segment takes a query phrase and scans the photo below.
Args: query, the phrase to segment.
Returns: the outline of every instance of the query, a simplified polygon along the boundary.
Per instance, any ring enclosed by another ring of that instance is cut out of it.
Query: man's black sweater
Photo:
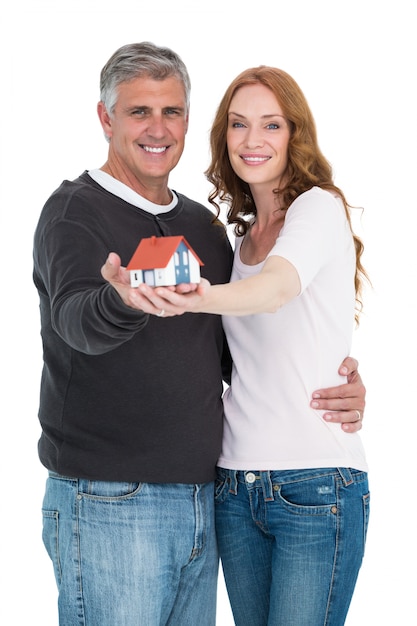
[[[212,481],[221,444],[223,412],[222,403],[222,378],[228,377],[227,349],[219,315],[187,314],[171,318],[159,318],[127,307],[112,286],[103,280],[100,270],[110,251],[117,252],[126,266],[141,237],[183,235],[204,263],[201,274],[213,284],[229,281],[232,253],[224,226],[213,220],[213,212],[179,193],[177,206],[169,212],[155,216],[128,203],[101,187],[85,172],[73,182],[64,181],[48,200],[40,216],[34,239],[34,281],[39,293],[44,363],[41,385],[39,417],[43,429],[38,448],[41,462],[49,469],[66,476],[103,480],[144,482],[197,483]]]

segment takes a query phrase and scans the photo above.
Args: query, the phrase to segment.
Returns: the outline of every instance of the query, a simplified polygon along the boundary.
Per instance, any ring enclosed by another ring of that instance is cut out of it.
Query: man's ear
[[[99,101],[97,105],[97,113],[105,135],[108,140],[111,138],[112,133],[111,122],[111,118],[103,102],[104,101]]]

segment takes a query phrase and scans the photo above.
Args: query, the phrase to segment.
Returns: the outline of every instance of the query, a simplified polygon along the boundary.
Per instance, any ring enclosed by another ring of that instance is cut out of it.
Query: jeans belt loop
[[[234,495],[237,495],[238,482],[237,477],[237,471],[235,470],[227,470],[228,474],[229,484],[229,492]]]
[[[343,481],[345,487],[353,483],[353,478],[351,472],[349,468],[339,467],[338,466],[338,471]]]
[[[261,471],[261,481],[264,499],[264,501],[272,501],[274,500],[272,483],[271,478],[271,471]]]

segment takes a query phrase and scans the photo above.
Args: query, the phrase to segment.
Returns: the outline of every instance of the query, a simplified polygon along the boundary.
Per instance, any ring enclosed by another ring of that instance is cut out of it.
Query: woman
[[[195,291],[185,285],[175,291],[156,288],[153,302],[169,315],[186,311],[222,314],[234,364],[231,386],[224,396],[225,416],[223,448],[218,464],[216,521],[219,546],[226,583],[237,626],[339,626],[344,623],[363,556],[369,509],[369,495],[365,454],[358,434],[346,434],[338,425],[325,422],[308,404],[312,390],[342,382],[334,373],[350,348],[353,324],[361,309],[361,284],[366,275],[361,264],[362,244],[352,231],[348,205],[342,191],[333,184],[331,168],[318,147],[314,120],[305,98],[297,83],[284,71],[264,66],[244,71],[229,86],[219,106],[211,132],[212,162],[206,174],[215,187],[209,201],[229,204],[228,221],[236,226],[237,239],[231,284],[210,286],[204,279]]]

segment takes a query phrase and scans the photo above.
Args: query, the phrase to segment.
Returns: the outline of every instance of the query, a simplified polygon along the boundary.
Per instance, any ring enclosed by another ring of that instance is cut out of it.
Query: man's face
[[[167,187],[169,174],[179,161],[184,148],[185,135],[188,127],[188,115],[183,84],[177,78],[173,77],[158,81],[144,76],[119,85],[117,102],[113,112],[110,116],[101,101],[98,107],[99,116],[105,133],[110,138],[108,165],[115,177],[146,197],[146,190]]]

